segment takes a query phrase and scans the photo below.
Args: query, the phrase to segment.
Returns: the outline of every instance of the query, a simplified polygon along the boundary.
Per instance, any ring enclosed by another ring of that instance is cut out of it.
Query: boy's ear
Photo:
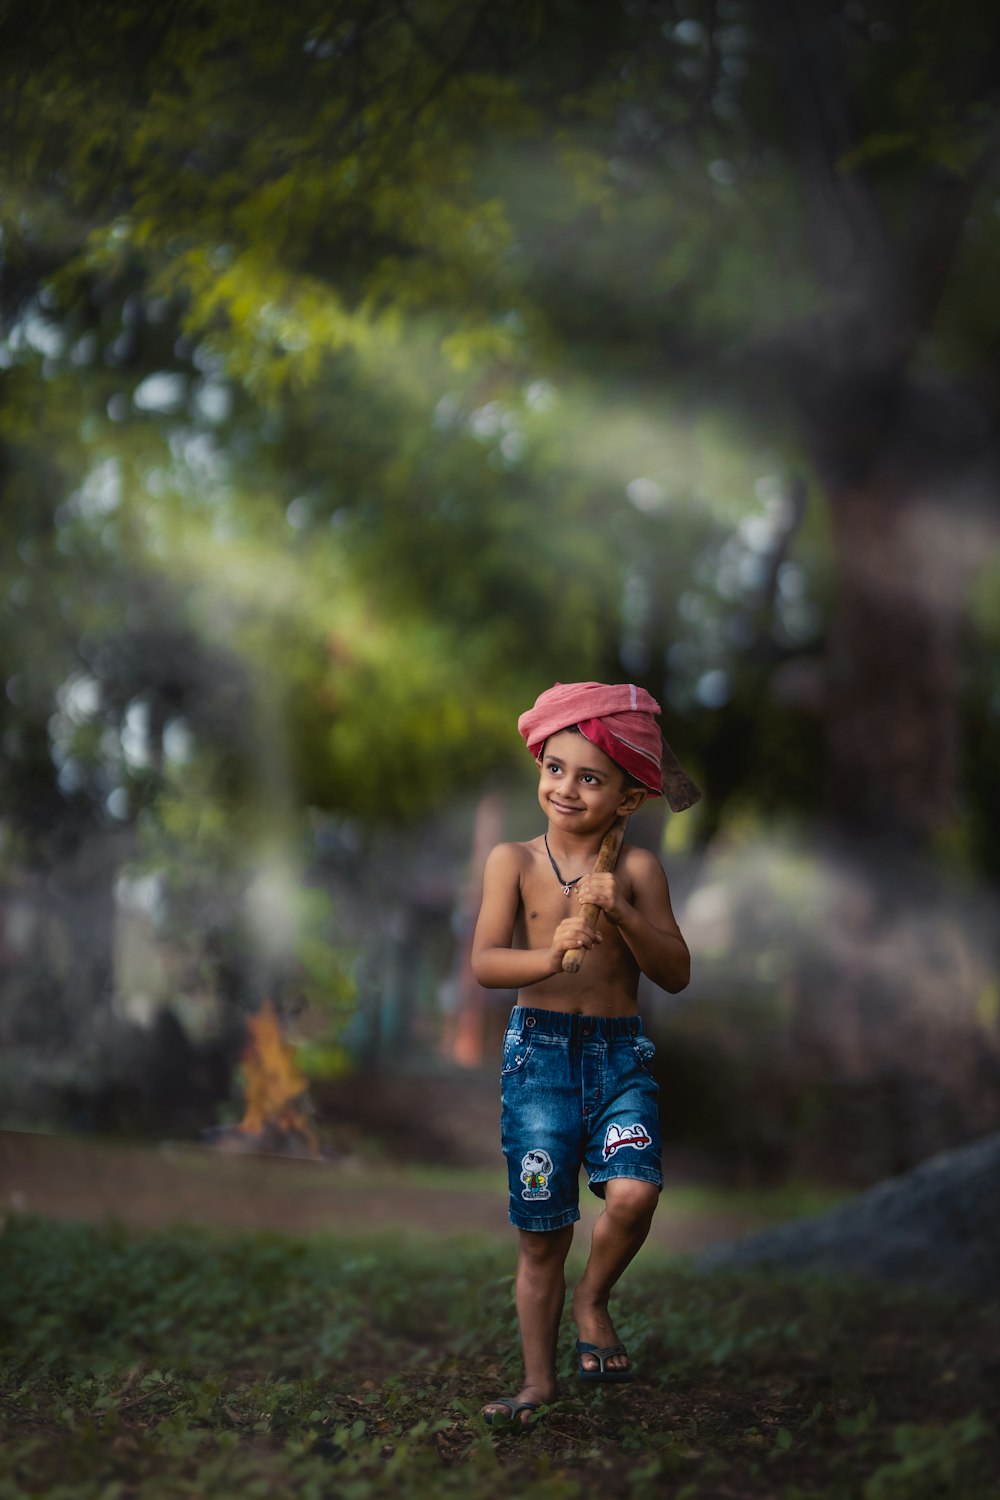
[[[619,803],[617,811],[619,815],[629,815],[638,809],[646,797],[646,791],[641,787],[630,787],[625,790]]]

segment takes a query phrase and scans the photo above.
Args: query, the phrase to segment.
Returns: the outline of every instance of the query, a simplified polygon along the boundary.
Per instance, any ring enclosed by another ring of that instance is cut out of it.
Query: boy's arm
[[[520,989],[560,972],[564,953],[574,947],[590,947],[603,940],[577,914],[558,924],[548,947],[517,950],[511,947],[520,901],[521,860],[516,845],[504,844],[496,847],[488,857],[484,872],[483,899],[473,941],[471,964],[476,979],[483,987]]]
[[[607,920],[615,925],[643,973],[664,990],[675,993],[685,988],[690,979],[690,955],[673,914],[666,875],[658,859],[648,851],[632,848],[627,852],[628,879],[632,887],[632,899],[626,899],[621,874],[587,875],[579,886],[579,900],[600,906]]]

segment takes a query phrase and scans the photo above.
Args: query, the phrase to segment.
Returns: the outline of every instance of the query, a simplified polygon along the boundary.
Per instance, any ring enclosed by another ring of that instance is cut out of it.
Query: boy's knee
[[[614,1218],[630,1227],[643,1223],[651,1219],[659,1198],[659,1188],[654,1184],[640,1179],[614,1178],[607,1182],[605,1190],[605,1210]]]
[[[544,1231],[519,1230],[519,1252],[522,1260],[535,1265],[541,1265],[564,1260],[568,1252],[573,1236],[573,1225],[558,1230]]]

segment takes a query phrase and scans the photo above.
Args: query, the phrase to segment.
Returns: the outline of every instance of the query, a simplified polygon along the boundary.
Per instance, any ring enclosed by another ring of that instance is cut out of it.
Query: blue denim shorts
[[[643,1033],[639,1017],[600,1018],[518,1006],[513,1009],[504,1038],[501,1089],[502,1100],[501,1147],[507,1159],[510,1194],[509,1221],[520,1229],[548,1232],[579,1220],[579,1171],[585,1166],[591,1191],[603,1198],[605,1182],[614,1177],[638,1179],[662,1186],[658,1086],[649,1068],[656,1048]]]

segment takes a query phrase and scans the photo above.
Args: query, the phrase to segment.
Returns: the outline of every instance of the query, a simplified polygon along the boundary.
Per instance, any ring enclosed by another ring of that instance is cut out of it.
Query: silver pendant
[[[568,884],[563,887],[565,896],[568,897],[571,895],[571,888]]]

